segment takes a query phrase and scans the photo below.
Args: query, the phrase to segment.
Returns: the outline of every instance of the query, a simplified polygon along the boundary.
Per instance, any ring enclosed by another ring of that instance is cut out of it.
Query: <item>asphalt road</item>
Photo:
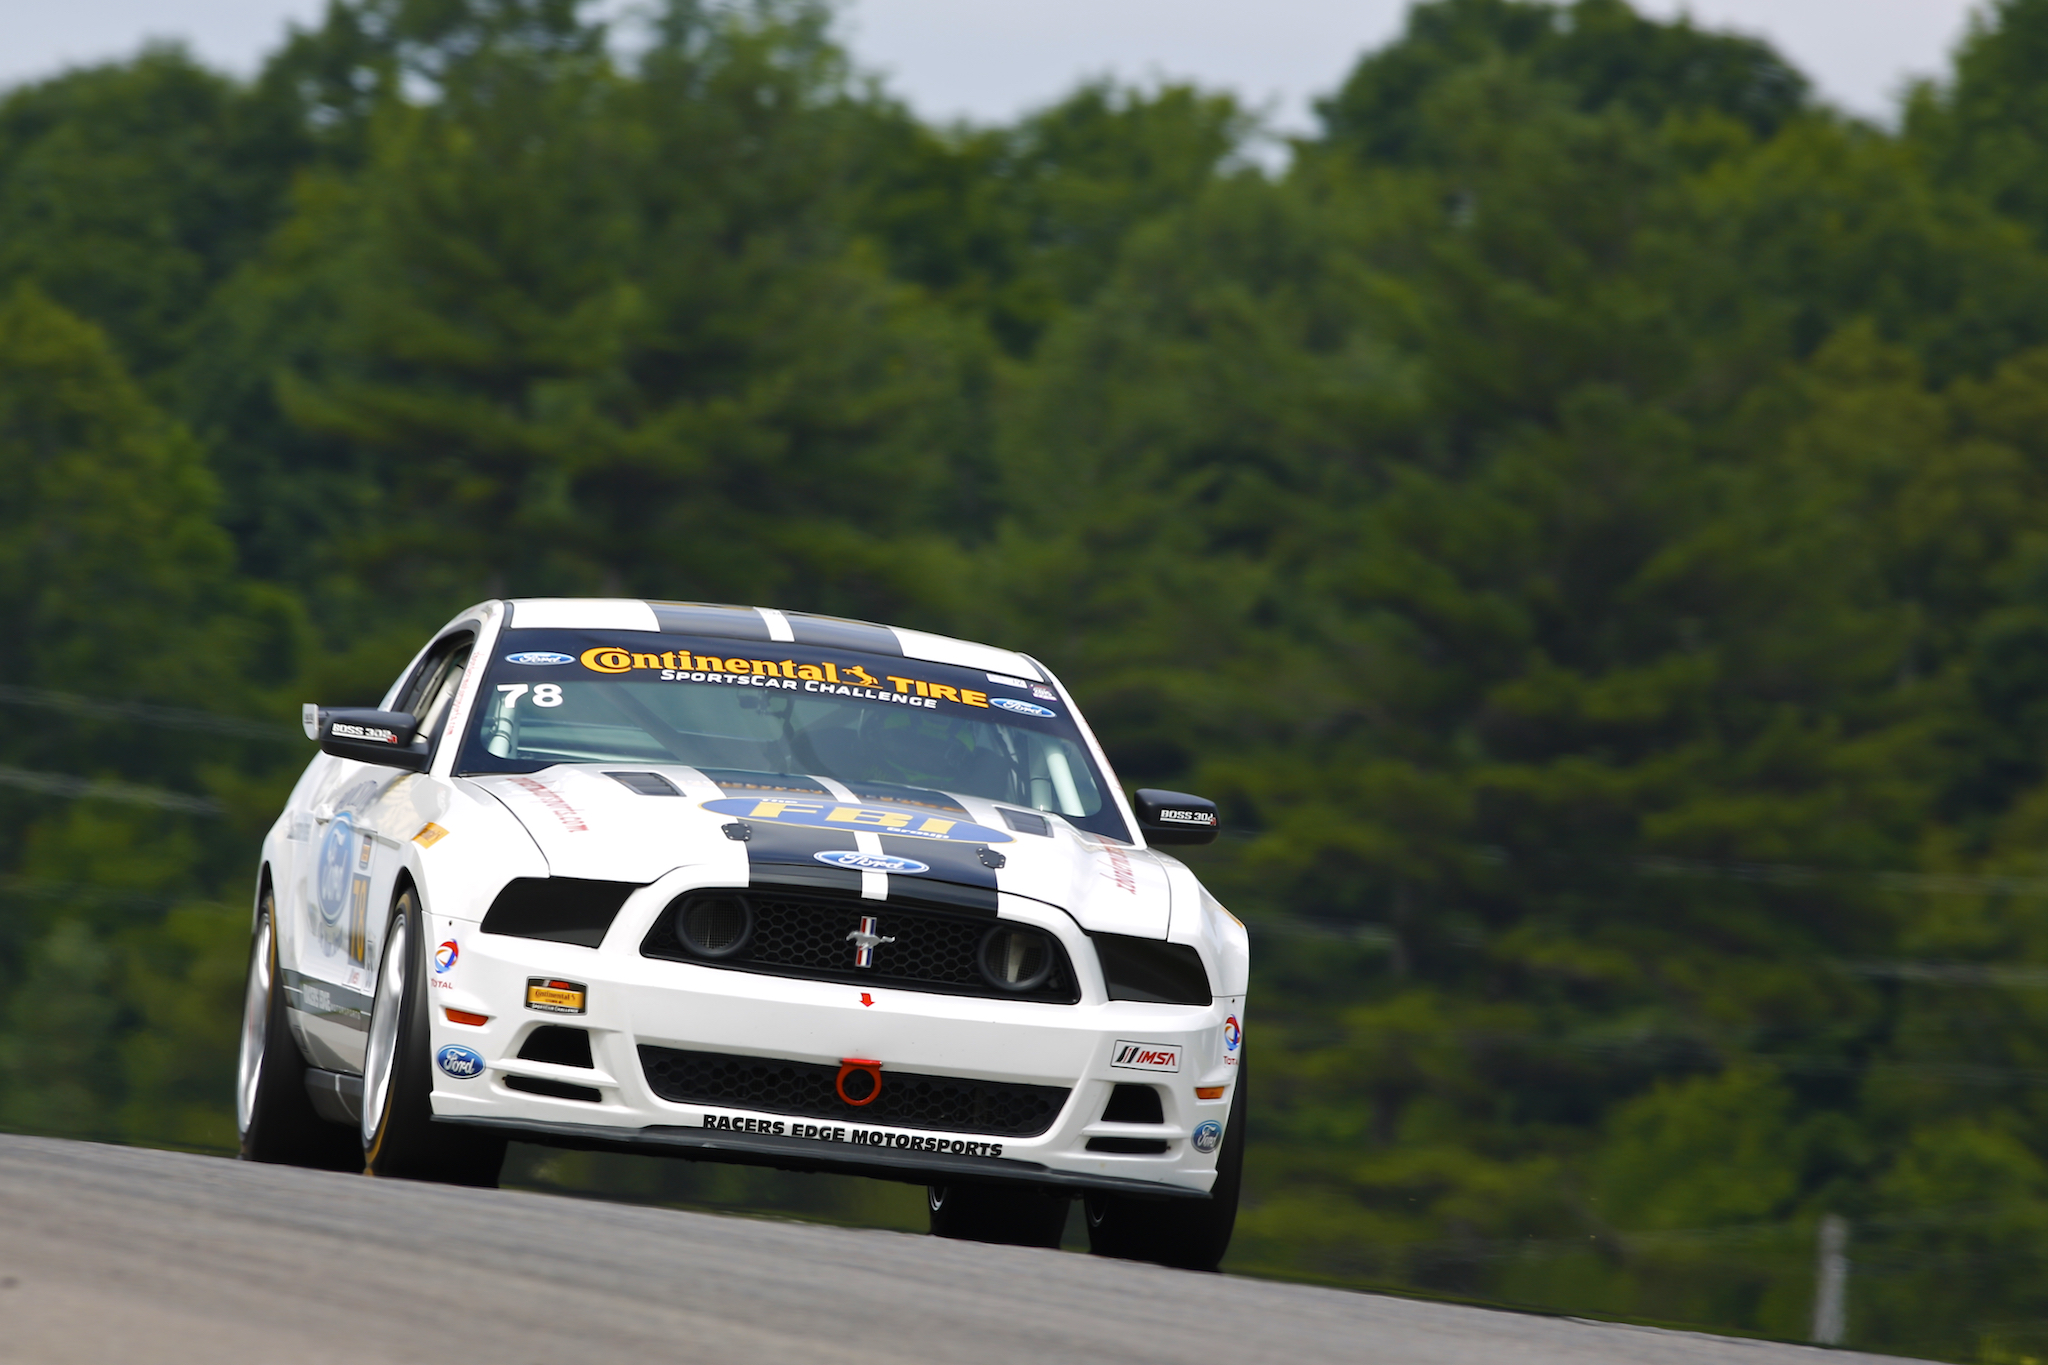
[[[302,1365],[420,1362],[520,1365],[653,1360],[754,1365],[824,1362],[1056,1365],[1081,1361],[1232,1365],[1369,1361],[1376,1365],[1607,1365],[1843,1365],[1881,1357],[1449,1306],[1309,1287],[1179,1272],[1068,1253],[963,1244],[918,1236],[606,1204],[523,1192],[451,1189],[125,1148],[0,1135],[0,1362],[149,1362],[160,1365],[286,1360]]]

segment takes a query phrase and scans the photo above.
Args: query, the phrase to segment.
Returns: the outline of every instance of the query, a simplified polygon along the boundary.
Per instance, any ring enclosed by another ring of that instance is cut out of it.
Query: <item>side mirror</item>
[[[1213,842],[1221,830],[1215,804],[1207,799],[1183,793],[1154,789],[1140,789],[1135,792],[1134,806],[1141,827],[1149,843],[1165,845],[1199,845]]]
[[[413,746],[419,720],[411,714],[367,708],[323,708],[309,702],[303,706],[302,719],[307,736],[317,742],[323,752],[333,756],[416,772],[426,769],[429,756],[425,749]]]

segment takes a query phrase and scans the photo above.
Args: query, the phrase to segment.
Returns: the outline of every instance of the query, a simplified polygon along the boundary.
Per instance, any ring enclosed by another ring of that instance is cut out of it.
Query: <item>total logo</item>
[[[519,665],[540,666],[567,665],[575,662],[574,656],[548,651],[529,651],[504,656],[506,662]]]
[[[1119,1040],[1114,1044],[1111,1065],[1116,1068],[1178,1073],[1180,1050],[1177,1046]]]
[[[990,698],[991,705],[1016,713],[1042,718],[1054,718],[1057,712],[1034,703],[1011,698]]]
[[[442,1047],[436,1055],[436,1064],[442,1072],[455,1079],[474,1079],[484,1074],[486,1067],[485,1059],[473,1049],[458,1044],[450,1044]]]
[[[1223,1028],[1223,1040],[1226,1053],[1226,1062],[1234,1064],[1237,1060],[1237,1053],[1241,1044],[1241,1028],[1237,1018],[1233,1015],[1226,1018]]]
[[[1220,1144],[1222,1137],[1222,1128],[1219,1122],[1211,1120],[1202,1123],[1196,1127],[1192,1135],[1191,1142],[1196,1151],[1205,1154],[1215,1151]]]
[[[929,871],[929,865],[913,859],[889,855],[871,854],[847,850],[817,852],[813,854],[815,860],[828,865],[850,870],[905,874],[920,874]]]
[[[442,942],[436,949],[434,959],[434,968],[436,975],[442,975],[451,970],[458,960],[460,951],[458,942],[452,939]]]

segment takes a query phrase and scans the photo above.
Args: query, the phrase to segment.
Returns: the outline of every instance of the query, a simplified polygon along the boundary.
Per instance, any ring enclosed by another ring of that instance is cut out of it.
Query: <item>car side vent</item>
[[[640,887],[634,883],[545,877],[512,879],[498,895],[482,921],[481,930],[486,932],[596,948],[600,943],[627,896]]]
[[[669,779],[657,773],[640,771],[608,771],[604,774],[642,796],[681,796],[681,792]]]
[[[1192,946],[1100,932],[1092,936],[1111,999],[1153,1003],[1204,1005],[1212,1003],[1213,993],[1199,954]]]
[[[510,1089],[549,1097],[595,1104],[602,1102],[602,1094],[596,1088],[542,1078],[523,1076],[508,1076],[504,1083]]]
[[[1051,828],[1048,820],[1041,814],[1016,810],[1004,807],[998,807],[999,812],[1007,826],[1013,831],[1051,838]]]
[[[1102,1115],[1103,1122],[1139,1124],[1164,1124],[1163,1106],[1158,1091],[1150,1086],[1136,1084],[1120,1083],[1115,1085]]]
[[[1086,1151],[1110,1154],[1137,1155],[1164,1155],[1168,1149],[1168,1143],[1162,1139],[1111,1137],[1094,1137],[1087,1140]]]
[[[525,1041],[517,1054],[520,1059],[594,1070],[593,1056],[587,1032],[583,1029],[554,1025],[543,1025],[533,1031]]]

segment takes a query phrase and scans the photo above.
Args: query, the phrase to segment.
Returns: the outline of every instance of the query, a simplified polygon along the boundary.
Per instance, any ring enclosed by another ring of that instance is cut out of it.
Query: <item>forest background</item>
[[[1320,132],[1279,146],[1225,95],[1094,85],[1007,127],[930,127],[846,61],[827,10],[804,0],[676,0],[610,33],[569,0],[341,0],[243,82],[161,49],[0,96],[0,624],[0,1126],[224,1151],[254,849],[306,755],[297,704],[372,702],[429,629],[484,595],[595,593],[752,602],[898,622],[1031,649],[1081,696],[1126,779],[1215,795],[1231,833],[1189,859],[1254,930],[1255,1121],[1234,1269],[1793,1337],[1807,1334],[1819,1219],[1850,1220],[1849,1344],[1989,1362],[2048,1357],[2048,0],[1994,0],[1942,79],[1909,91],[1893,128],[1841,115],[1762,42],[1639,17],[1621,1],[1428,0],[1319,105]],[[908,1187],[528,1150],[518,1179],[615,1195],[915,1226]]]

